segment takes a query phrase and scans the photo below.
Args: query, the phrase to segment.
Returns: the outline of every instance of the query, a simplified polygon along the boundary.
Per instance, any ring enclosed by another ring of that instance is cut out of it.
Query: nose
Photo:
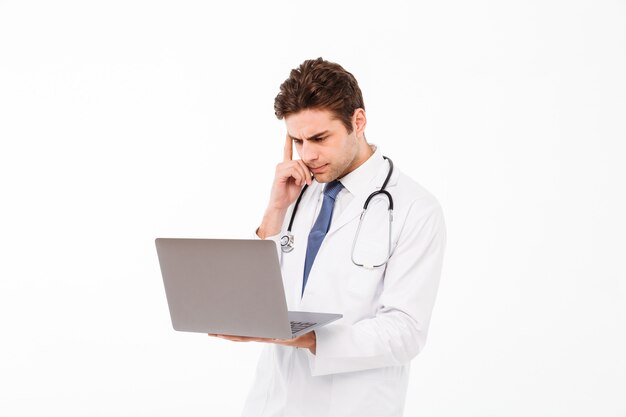
[[[318,158],[318,151],[317,153],[316,145],[312,143],[308,140],[304,140],[301,149],[301,159],[307,164],[314,161]]]

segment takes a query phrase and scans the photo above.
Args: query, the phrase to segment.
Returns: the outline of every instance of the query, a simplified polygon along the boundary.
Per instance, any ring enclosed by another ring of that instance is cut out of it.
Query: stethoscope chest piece
[[[280,240],[280,243],[282,252],[287,253],[293,251],[294,247],[294,236],[292,233],[288,232],[288,233],[282,236]]]

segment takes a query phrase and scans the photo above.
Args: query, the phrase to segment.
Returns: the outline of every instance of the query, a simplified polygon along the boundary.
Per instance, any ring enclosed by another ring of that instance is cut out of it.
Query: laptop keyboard
[[[290,322],[291,326],[291,330],[292,334],[294,334],[302,330],[315,325],[317,323],[306,322],[292,321]]]

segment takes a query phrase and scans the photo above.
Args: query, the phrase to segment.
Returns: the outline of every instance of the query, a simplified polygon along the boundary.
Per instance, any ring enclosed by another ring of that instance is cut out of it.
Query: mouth
[[[310,171],[314,174],[319,174],[323,172],[326,168],[328,164],[325,164],[319,167],[313,168],[315,167],[309,167]]]

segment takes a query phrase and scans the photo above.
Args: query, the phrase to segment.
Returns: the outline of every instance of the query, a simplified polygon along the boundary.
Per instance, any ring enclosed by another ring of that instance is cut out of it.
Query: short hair
[[[274,100],[274,108],[276,117],[281,120],[285,117],[307,109],[330,110],[343,124],[349,133],[353,131],[351,120],[355,110],[359,108],[365,109],[361,91],[354,76],[338,64],[324,60],[321,57],[313,60],[306,60],[297,68],[292,70],[288,78],[280,85],[280,91]]]

